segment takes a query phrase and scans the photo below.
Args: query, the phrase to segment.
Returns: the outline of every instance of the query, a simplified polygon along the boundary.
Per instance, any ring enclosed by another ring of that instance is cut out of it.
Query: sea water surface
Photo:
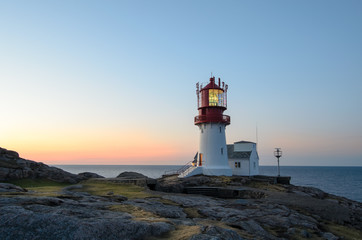
[[[291,176],[291,184],[302,186],[315,187],[332,194],[345,197],[357,201],[362,202],[362,167],[326,167],[304,166],[282,166],[280,170],[282,176]],[[127,171],[131,171],[140,173],[152,178],[157,178],[162,176],[167,171],[180,169],[179,168],[183,166],[171,165],[53,165],[64,170],[75,174],[83,172],[93,172],[105,177],[115,177],[122,172]],[[274,166],[260,166],[260,174],[262,175],[277,176],[277,168]]]

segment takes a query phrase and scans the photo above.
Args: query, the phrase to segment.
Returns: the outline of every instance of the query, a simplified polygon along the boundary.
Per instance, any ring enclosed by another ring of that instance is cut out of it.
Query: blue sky
[[[225,113],[232,117],[226,133],[228,142],[256,139],[256,124],[258,129],[260,164],[271,165],[276,162],[272,155],[274,146],[284,149],[284,156],[281,160],[283,165],[362,165],[362,14],[362,1],[356,1],[1,1],[0,6],[0,72],[2,117],[0,123],[0,146],[17,150],[25,157],[50,163],[118,164],[183,164],[191,159],[198,148],[198,128],[192,124],[196,111],[195,82],[207,82],[211,73],[229,84],[228,109]]]

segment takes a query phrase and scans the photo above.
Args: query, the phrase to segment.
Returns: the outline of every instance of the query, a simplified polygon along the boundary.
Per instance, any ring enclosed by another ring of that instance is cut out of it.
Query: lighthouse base
[[[209,168],[197,166],[191,166],[183,172],[179,174],[179,178],[189,177],[191,176],[200,174],[214,176],[232,176],[232,170],[229,168]]]

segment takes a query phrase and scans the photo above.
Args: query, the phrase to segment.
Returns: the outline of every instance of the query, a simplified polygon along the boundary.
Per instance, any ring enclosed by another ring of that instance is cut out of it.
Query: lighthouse
[[[198,113],[194,120],[195,125],[199,128],[200,139],[199,144],[199,150],[191,167],[184,170],[178,177],[186,177],[199,174],[221,176],[219,175],[232,176],[232,170],[229,166],[225,132],[226,126],[230,124],[230,117],[222,113],[227,109],[227,95],[228,85],[223,82],[222,83],[219,77],[218,82],[215,81],[215,77],[211,77],[209,82],[204,85],[197,83],[196,86]]]

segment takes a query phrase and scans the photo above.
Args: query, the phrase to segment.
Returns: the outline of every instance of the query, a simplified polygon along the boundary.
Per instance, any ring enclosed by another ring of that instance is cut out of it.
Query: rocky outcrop
[[[79,173],[78,176],[83,180],[87,180],[91,178],[104,178],[104,177],[95,173],[89,172],[81,172],[83,173]]]
[[[123,172],[119,174],[116,178],[129,179],[147,179],[150,178],[142,174],[135,172],[129,172],[125,171],[127,172]]]
[[[0,192],[26,192],[27,190],[18,186],[14,185],[15,184],[4,183],[0,183]]]
[[[103,177],[96,174],[87,172],[76,175],[55,167],[52,167],[40,162],[37,162],[20,158],[18,152],[8,150],[0,147],[0,181],[7,181],[11,180],[28,178],[33,179],[46,179],[58,182],[72,183],[76,183],[80,181],[96,177],[96,178]]]
[[[106,209],[110,203],[101,198],[94,197],[90,198],[85,197],[77,201],[65,198],[35,197],[16,197],[11,199],[11,203],[5,198],[0,198],[0,239],[8,240],[15,239],[143,239],[147,236],[158,236],[173,229],[171,224],[163,222],[157,222],[135,221],[130,214],[123,212],[117,212]]]
[[[362,235],[362,204],[351,200],[331,195],[314,188],[298,187],[291,185],[271,185],[267,183],[253,187],[250,183],[225,177],[212,177],[201,176],[186,180],[183,184],[195,184],[200,182],[204,185],[239,188],[243,185],[251,191],[265,193],[262,198],[245,197],[227,198],[218,198],[195,194],[190,194],[149,191],[144,197],[136,198],[117,195],[110,191],[106,184],[108,179],[104,178],[93,182],[101,181],[108,191],[102,195],[93,195],[84,191],[88,190],[79,184],[65,187],[59,194],[51,197],[41,197],[32,192],[22,192],[20,187],[0,184],[0,189],[5,189],[0,194],[0,239],[146,239],[246,239],[301,239],[305,238],[320,239],[360,239]],[[179,186],[180,182],[175,178],[173,183]],[[17,195],[13,195],[12,189],[18,189]],[[109,179],[110,184],[114,187],[114,179]],[[169,183],[167,189],[173,189]],[[238,181],[241,185],[235,186]],[[7,190],[9,195],[5,195]]]

